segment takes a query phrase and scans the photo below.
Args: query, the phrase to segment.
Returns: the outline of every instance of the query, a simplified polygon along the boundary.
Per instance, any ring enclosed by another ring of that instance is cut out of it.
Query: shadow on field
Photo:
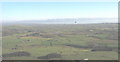
[[[45,56],[36,57],[39,59],[46,59],[57,58],[61,58],[61,54],[54,53],[50,53],[52,54],[49,54]]]
[[[20,52],[16,52],[5,54],[2,55],[3,58],[13,57],[17,57],[20,56],[18,57],[25,56],[31,56],[31,54],[27,52],[22,51]]]

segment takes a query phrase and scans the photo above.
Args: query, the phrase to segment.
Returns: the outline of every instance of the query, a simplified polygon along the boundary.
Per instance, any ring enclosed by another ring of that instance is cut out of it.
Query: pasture
[[[100,23],[102,24],[21,24],[7,25],[3,25],[2,38],[2,46],[3,52],[2,50],[3,60],[82,60],[86,58],[90,60],[117,60],[118,58],[118,25],[114,23],[108,23],[104,24]]]

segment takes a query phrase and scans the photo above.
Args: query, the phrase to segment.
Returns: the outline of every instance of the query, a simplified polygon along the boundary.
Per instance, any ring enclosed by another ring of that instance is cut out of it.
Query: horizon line
[[[13,21],[11,22],[18,21],[25,21],[38,20],[49,20],[62,19],[118,19],[118,17],[112,17],[114,18],[104,17],[106,18],[102,17],[92,18],[94,17],[91,18],[87,17],[85,18],[54,18],[42,19],[35,19],[23,20],[3,20],[1,21],[6,21],[10,22]]]

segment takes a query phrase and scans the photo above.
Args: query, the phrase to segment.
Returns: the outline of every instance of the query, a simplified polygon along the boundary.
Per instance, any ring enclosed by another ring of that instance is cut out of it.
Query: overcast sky
[[[49,19],[64,18],[116,18],[118,17],[117,13],[118,15],[118,3],[116,2],[6,2],[2,3],[2,8],[3,20],[6,21],[13,21],[28,20],[36,20]]]

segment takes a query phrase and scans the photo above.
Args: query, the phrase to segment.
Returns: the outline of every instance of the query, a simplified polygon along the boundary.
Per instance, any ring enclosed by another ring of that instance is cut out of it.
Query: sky
[[[117,13],[118,15],[118,3],[116,2],[3,2],[1,8],[2,6],[2,10],[1,9],[0,11],[2,11],[2,16],[3,20],[6,21],[15,21],[30,20],[41,20],[52,19],[67,18],[116,18],[118,17]]]
[[[119,0],[0,0],[0,2],[119,2]]]

